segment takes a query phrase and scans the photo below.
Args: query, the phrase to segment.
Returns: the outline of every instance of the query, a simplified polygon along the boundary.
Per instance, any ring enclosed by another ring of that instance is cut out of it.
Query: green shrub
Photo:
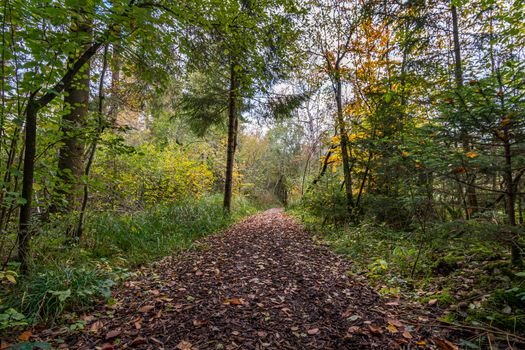
[[[348,206],[345,192],[340,190],[340,184],[330,177],[325,177],[313,188],[309,189],[305,194],[303,198],[303,205],[305,209],[313,215],[323,219],[323,223],[341,223],[349,220]]]
[[[11,309],[15,309],[21,311],[29,321],[34,322],[43,321],[52,323],[63,310],[74,311],[83,310],[97,300],[110,298],[111,294],[110,288],[114,285],[114,276],[107,272],[98,268],[77,268],[67,267],[62,269],[49,270],[37,273],[20,280],[18,285],[5,297],[4,313]]]
[[[112,258],[119,257],[126,260],[126,264],[130,266],[137,266],[187,248],[197,239],[225,228],[238,218],[256,211],[250,203],[243,199],[236,200],[232,217],[225,217],[222,206],[222,198],[218,195],[195,200],[188,200],[170,205],[162,205],[142,212],[116,215],[110,212],[104,213],[91,219],[88,225],[89,230],[86,239],[91,258]]]

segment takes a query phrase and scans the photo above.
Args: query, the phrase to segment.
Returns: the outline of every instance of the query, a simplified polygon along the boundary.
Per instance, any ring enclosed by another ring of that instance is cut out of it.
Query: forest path
[[[250,217],[234,225],[224,232],[202,239],[195,248],[180,255],[168,258],[140,271],[140,275],[129,281],[116,291],[117,304],[110,307],[104,305],[86,327],[85,331],[65,339],[69,349],[177,349],[182,350],[201,349],[399,349],[415,343],[418,336],[416,331],[405,326],[396,315],[397,303],[387,303],[365,284],[354,281],[345,274],[350,264],[326,248],[315,243],[310,235],[290,217],[278,210],[270,210]]]

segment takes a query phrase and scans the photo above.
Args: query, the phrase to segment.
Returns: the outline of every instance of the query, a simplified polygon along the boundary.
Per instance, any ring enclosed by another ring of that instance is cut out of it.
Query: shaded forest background
[[[64,322],[64,315],[74,315],[102,298],[110,299],[111,286],[126,278],[135,267],[189,247],[195,239],[217,231],[255,210],[284,206],[339,252],[355,260],[355,271],[348,272],[367,280],[383,295],[406,297],[432,308],[446,322],[463,322],[523,332],[525,327],[525,269],[523,267],[525,177],[525,5],[521,1],[471,0],[471,1],[356,1],[316,0],[198,1],[1,0],[0,255],[0,330],[39,322]],[[73,316],[65,321],[68,327],[83,327]],[[487,339],[464,340],[474,349]]]

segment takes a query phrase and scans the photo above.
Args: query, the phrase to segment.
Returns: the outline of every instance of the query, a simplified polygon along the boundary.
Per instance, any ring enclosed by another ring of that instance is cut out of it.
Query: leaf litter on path
[[[323,246],[314,243],[311,236],[292,218],[277,210],[271,210],[250,217],[219,234],[203,238],[198,246],[207,248],[190,250],[176,256],[168,257],[141,270],[134,279],[126,282],[114,292],[118,307],[100,306],[96,312],[98,316],[82,331],[70,333],[61,339],[60,348],[77,349],[99,349],[106,348],[125,349],[177,349],[182,350],[225,349],[398,349],[443,348],[444,340],[427,346],[430,335],[422,329],[406,326],[398,314],[399,304],[384,300],[366,284],[354,280],[346,274],[350,263]],[[42,340],[54,341],[41,336]]]

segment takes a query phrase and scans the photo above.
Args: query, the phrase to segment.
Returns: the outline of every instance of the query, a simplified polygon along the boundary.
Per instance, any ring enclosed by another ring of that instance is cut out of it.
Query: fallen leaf
[[[152,305],[144,305],[146,306],[142,306],[139,310],[139,312],[143,313],[147,313],[153,309],[154,309],[154,306]]]
[[[134,325],[135,329],[140,330],[142,327],[140,321],[136,321],[135,323],[134,321]]]
[[[109,331],[106,335],[105,339],[108,340],[118,337],[121,333],[121,331],[116,329],[116,330]]]
[[[403,337],[407,339],[412,339],[412,335],[407,331],[404,331],[402,334]]]
[[[299,329],[300,328],[296,326],[292,326],[290,329],[293,331],[298,331]]]
[[[431,299],[428,301],[428,305],[432,306],[436,304],[437,304],[438,300],[436,299]]]
[[[0,350],[3,350],[8,348],[11,347],[12,344],[9,343],[2,340],[0,344]]]
[[[90,331],[95,332],[97,332],[104,327],[104,325],[102,321],[99,320],[90,325]]]
[[[258,331],[257,334],[258,337],[266,337],[267,335],[267,333],[263,331]]]
[[[459,350],[459,347],[449,341],[445,339],[437,338],[433,338],[432,341],[442,350]]]
[[[24,342],[30,340],[28,339],[32,336],[32,332],[28,331],[24,331],[24,332],[20,334],[19,339],[19,340],[24,341]]]
[[[245,304],[245,300],[241,298],[231,298],[229,299],[225,299],[223,302],[223,304],[228,305],[241,305]]]
[[[319,329],[317,328],[313,328],[308,330],[307,329],[307,333],[310,335],[314,335],[318,333],[319,331]]]
[[[162,344],[164,343],[156,338],[152,337],[149,338],[149,339],[154,342],[160,345],[164,345]]]
[[[141,337],[136,337],[130,344],[131,346],[135,346],[142,345],[147,343],[147,340],[145,338]]]
[[[206,321],[204,320],[194,319],[192,322],[192,324],[196,327],[200,327],[206,324]]]
[[[112,350],[114,349],[114,345],[110,343],[104,343],[101,348],[101,350]]]
[[[182,340],[177,344],[176,349],[181,350],[192,350],[193,346],[192,343],[188,342],[189,341]]]
[[[383,333],[382,328],[376,325],[371,325],[373,324],[369,325],[369,329],[372,334],[374,334],[378,335]]]
[[[389,323],[386,328],[392,333],[398,333],[398,329],[396,328],[397,327]]]
[[[404,325],[401,321],[394,319],[388,319],[387,322],[392,325],[399,328],[404,327]]]
[[[348,333],[360,333],[361,331],[360,327],[356,326],[351,326],[350,328],[349,326]]]

